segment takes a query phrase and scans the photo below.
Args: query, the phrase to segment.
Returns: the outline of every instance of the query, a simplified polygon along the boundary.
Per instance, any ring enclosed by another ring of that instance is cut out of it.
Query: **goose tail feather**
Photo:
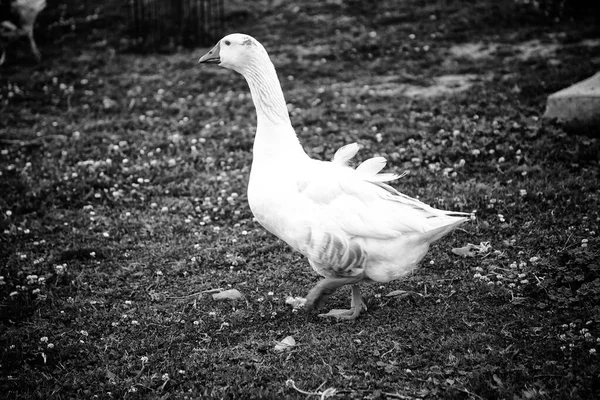
[[[421,241],[431,243],[436,241],[440,239],[449,233],[463,223],[471,219],[471,217],[463,216],[462,217],[448,216],[446,220],[443,225],[425,232],[421,237]]]

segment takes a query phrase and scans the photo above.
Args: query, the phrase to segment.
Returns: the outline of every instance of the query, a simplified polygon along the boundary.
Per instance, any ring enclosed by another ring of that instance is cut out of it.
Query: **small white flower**
[[[147,356],[142,356],[141,358],[141,362],[143,363],[147,363],[149,359]]]
[[[48,338],[47,336],[44,336],[40,338],[40,342],[45,343],[47,343],[49,339]]]

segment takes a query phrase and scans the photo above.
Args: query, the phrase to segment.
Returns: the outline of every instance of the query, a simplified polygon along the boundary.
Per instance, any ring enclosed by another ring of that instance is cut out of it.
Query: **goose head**
[[[199,59],[199,63],[210,63],[217,64],[222,67],[230,69],[242,74],[246,71],[246,67],[252,64],[261,63],[269,60],[267,53],[263,46],[254,38],[245,34],[234,33],[226,36],[219,41],[211,50]]]

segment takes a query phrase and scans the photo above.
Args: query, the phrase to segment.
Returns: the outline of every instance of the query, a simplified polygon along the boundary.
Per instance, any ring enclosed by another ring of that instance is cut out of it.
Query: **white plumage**
[[[333,310],[321,316],[355,319],[364,307],[357,283],[363,281],[388,282],[402,277],[414,270],[428,250],[430,244],[471,218],[471,214],[439,210],[400,193],[385,183],[401,176],[391,173],[380,173],[387,163],[383,157],[376,157],[366,160],[354,170],[347,165],[360,149],[355,142],[339,149],[331,162],[311,159],[304,151],[291,124],[281,87],[274,67],[264,47],[251,36],[240,34],[232,34],[221,39],[218,44],[199,60],[203,63],[214,63],[241,73],[248,82],[257,113],[257,128],[253,150],[253,160],[248,189],[248,201],[253,214],[261,225],[307,257],[312,268],[324,277],[308,294],[306,305],[310,308],[319,308],[327,297],[339,287],[348,284],[353,285],[352,306],[350,310]]]

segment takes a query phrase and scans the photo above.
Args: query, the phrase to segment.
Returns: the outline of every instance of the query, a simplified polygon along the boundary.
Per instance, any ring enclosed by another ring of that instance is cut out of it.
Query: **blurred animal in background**
[[[38,63],[41,59],[41,55],[34,39],[33,31],[35,22],[38,15],[46,6],[46,0],[0,0],[0,66],[4,63],[6,57],[5,48],[8,44],[22,37],[27,37],[30,44],[31,50]]]

